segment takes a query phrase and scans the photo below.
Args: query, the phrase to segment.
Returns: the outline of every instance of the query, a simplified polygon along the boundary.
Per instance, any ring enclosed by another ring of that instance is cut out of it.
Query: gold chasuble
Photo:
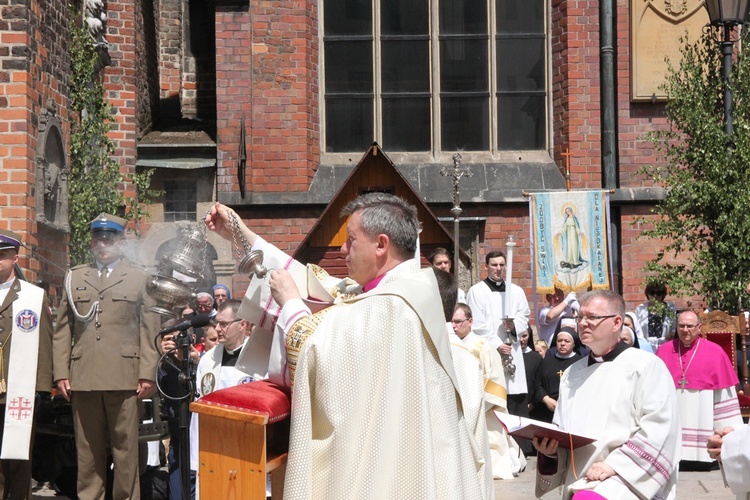
[[[418,260],[409,260],[388,271],[376,288],[362,294],[354,282],[330,277],[319,267],[302,265],[259,237],[252,249],[264,251],[264,266],[270,269],[288,269],[311,313],[292,312],[288,303],[283,310],[273,300],[265,280],[252,280],[238,315],[257,325],[249,341],[271,337],[268,370],[272,380],[289,384],[293,375],[291,425],[284,495],[286,499],[360,498],[479,499],[492,497],[492,490],[485,487],[486,466],[484,445],[480,447],[463,413],[456,374],[450,352],[436,279],[432,270],[420,270]]]
[[[286,346],[288,369],[291,386],[293,389],[298,357],[304,344],[307,340],[315,331],[322,320],[335,306],[332,306],[312,315],[304,317],[293,325],[287,337]]]

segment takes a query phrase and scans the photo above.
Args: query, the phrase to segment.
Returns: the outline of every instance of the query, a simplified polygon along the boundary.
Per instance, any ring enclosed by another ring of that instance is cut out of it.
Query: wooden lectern
[[[290,395],[287,389],[264,380],[215,391],[192,403],[190,409],[199,415],[199,462],[198,467],[200,494],[202,498],[253,500],[266,498],[266,473],[271,472],[273,499],[282,499],[289,433]]]

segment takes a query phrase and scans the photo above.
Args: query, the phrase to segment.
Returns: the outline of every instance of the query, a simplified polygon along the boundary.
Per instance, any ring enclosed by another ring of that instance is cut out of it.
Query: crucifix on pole
[[[570,157],[573,155],[568,148],[566,151],[561,155],[565,157],[566,162],[565,167],[566,192],[571,190],[570,162]]]
[[[454,185],[453,196],[453,206],[450,210],[454,217],[454,274],[458,278],[460,258],[459,231],[459,219],[462,212],[460,205],[460,180],[463,176],[472,177],[473,173],[470,167],[461,167],[460,163],[462,158],[460,154],[457,153],[453,155],[453,168],[451,169],[445,166],[440,170],[440,174],[445,177],[452,176]]]

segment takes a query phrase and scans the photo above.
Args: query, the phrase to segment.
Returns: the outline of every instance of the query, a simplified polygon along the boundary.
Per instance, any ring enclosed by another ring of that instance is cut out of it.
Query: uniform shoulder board
[[[82,264],[75,266],[71,268],[71,270],[75,270],[88,267],[91,265],[89,264]]]

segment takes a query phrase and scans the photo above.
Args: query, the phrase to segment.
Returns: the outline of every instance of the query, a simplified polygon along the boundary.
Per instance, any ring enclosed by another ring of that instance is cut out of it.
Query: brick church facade
[[[102,7],[107,19],[103,31],[111,62],[101,74],[114,109],[116,154],[123,172],[155,167],[154,187],[166,192],[141,228],[144,263],[152,266],[174,234],[171,221],[196,221],[215,200],[232,206],[250,226],[283,249],[295,251],[374,140],[451,232],[452,182],[439,173],[457,151],[475,175],[462,180],[462,247],[471,257],[475,274],[483,276],[484,253],[503,248],[508,232],[518,237],[513,274],[532,300],[527,192],[566,189],[565,168],[569,159],[571,189],[613,189],[611,208],[615,285],[632,308],[643,300],[643,263],[658,251],[657,243],[640,238],[639,216],[647,216],[664,191],[637,173],[640,166],[659,161],[644,134],[666,126],[663,100],[636,101],[631,94],[631,0],[546,0],[425,0],[419,4],[357,0],[279,1],[107,0]],[[66,3],[59,0],[2,0],[0,17],[0,225],[24,233],[27,244],[20,263],[30,279],[49,281],[52,296],[59,294],[67,258],[66,162],[71,126],[67,105],[70,68],[67,33],[70,22]],[[231,245],[212,239],[216,280],[243,292],[248,278],[235,275]],[[602,46],[601,20],[612,25],[612,46]],[[91,5],[77,5],[82,20]]]

